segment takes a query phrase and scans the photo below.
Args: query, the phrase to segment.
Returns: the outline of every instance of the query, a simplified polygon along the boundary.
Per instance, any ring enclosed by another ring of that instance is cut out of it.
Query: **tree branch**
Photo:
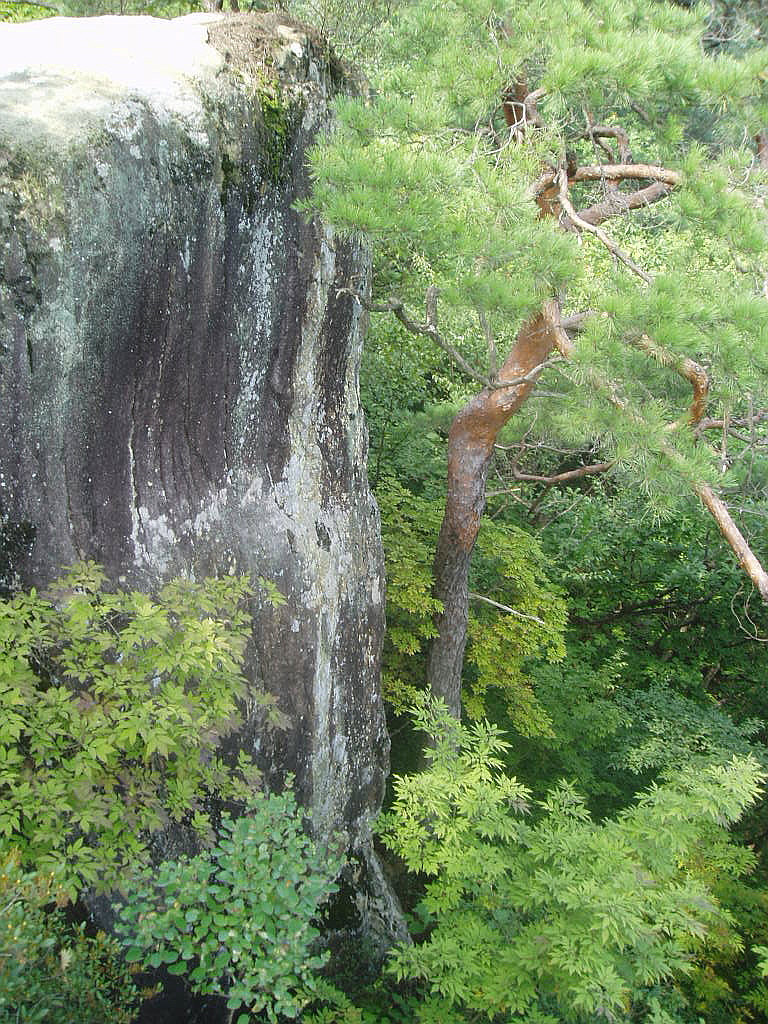
[[[545,625],[544,621],[537,617],[519,612],[519,611],[482,595],[473,592],[469,592],[468,597],[472,600],[488,604],[500,610],[519,618],[530,621],[533,621],[543,626]]]
[[[560,320],[560,326],[565,330],[577,333],[583,329],[584,324],[591,316],[595,315],[595,310],[585,310],[578,313],[572,314]]]
[[[740,564],[755,585],[763,601],[768,604],[768,575],[733,520],[726,506],[708,484],[694,483],[694,490],[715,519],[723,535],[736,555]]]
[[[708,604],[709,598],[698,599],[685,601],[681,600],[675,601],[670,600],[671,595],[675,593],[674,589],[670,590],[651,600],[633,605],[621,605],[611,612],[595,619],[587,619],[573,615],[569,617],[569,624],[586,627],[593,628],[608,624],[619,619],[649,612],[666,613]]]
[[[494,389],[502,389],[514,387],[530,382],[538,378],[543,370],[551,366],[561,362],[561,355],[556,355],[542,361],[536,365],[524,375],[512,379],[504,380],[495,380],[490,386]]]
[[[627,133],[620,127],[601,125],[589,125],[586,131],[580,134],[577,138],[588,139],[594,142],[603,138],[613,138],[617,143],[620,161],[625,164],[630,164],[632,159],[629,147],[629,141]]]
[[[670,194],[672,187],[665,182],[656,182],[651,185],[629,194],[613,191],[601,202],[579,211],[579,217],[586,222],[597,226],[612,217],[623,214],[629,211],[646,207],[664,198]]]
[[[740,564],[755,585],[763,601],[768,603],[768,575],[735,523],[723,501],[717,496],[709,484],[693,481],[692,485],[695,492],[713,516],[721,532],[738,558]],[[672,367],[692,385],[693,398],[689,414],[689,421],[693,427],[703,418],[708,390],[708,377],[703,368],[689,358],[679,359],[664,350],[644,335],[639,341],[639,346]],[[722,423],[725,431],[727,422],[724,417]],[[680,461],[678,454],[673,452],[675,460]]]
[[[574,182],[607,180],[616,181],[629,179],[634,180],[647,179],[664,182],[673,187],[681,184],[683,179],[682,174],[676,171],[656,165],[621,163],[600,165],[585,165],[577,168],[573,176]]]
[[[709,388],[709,380],[707,372],[703,366],[689,357],[679,356],[660,345],[646,334],[630,339],[631,344],[655,359],[663,366],[672,368],[689,382],[693,390],[693,398],[689,408],[688,423],[696,429],[696,433],[706,429],[722,429],[724,420],[704,419]],[[592,310],[587,310],[560,320],[560,327],[577,333],[587,319],[596,313]],[[729,424],[739,426],[751,426],[755,423],[768,418],[768,409],[754,413],[751,417],[729,420]],[[669,427],[675,427],[679,424],[675,422]]]
[[[694,480],[690,482],[693,489],[715,520],[722,534],[736,555],[740,564],[752,581],[764,602],[768,603],[768,575],[734,521],[725,503],[715,493],[709,484]],[[695,392],[688,420],[695,425],[703,412],[702,404],[706,399],[708,380],[702,366],[689,359],[679,360],[643,336],[640,347],[657,357],[669,359],[668,364],[690,382]],[[686,476],[684,459],[673,449],[664,443],[661,451]]]
[[[478,310],[478,316],[481,327],[484,333],[488,350],[489,366],[489,376],[491,381],[495,381],[498,371],[498,356],[494,337],[488,320],[485,314],[482,310]]]
[[[648,180],[667,183],[672,188],[682,183],[683,177],[679,172],[656,165],[642,164],[618,163],[617,164],[587,165],[575,168],[570,176],[571,182],[597,181]],[[560,170],[549,167],[531,186],[529,190],[534,197],[544,192],[555,183]]]
[[[523,375],[510,379],[496,379],[484,375],[467,362],[460,352],[440,335],[436,325],[436,313],[439,290],[434,286],[430,286],[427,290],[425,301],[427,321],[423,324],[414,321],[406,312],[404,303],[396,297],[390,297],[385,303],[371,303],[351,288],[339,288],[336,294],[350,294],[367,312],[390,312],[413,334],[430,338],[454,361],[465,374],[491,391],[508,389],[529,383],[537,378],[543,370],[560,362],[560,356],[554,356],[544,360]],[[564,331],[561,332],[570,346],[571,344]],[[553,304],[547,303],[546,308]]]
[[[768,409],[756,411],[751,417],[729,417],[728,420],[729,429],[733,427],[748,427],[752,428],[753,425],[768,419]],[[696,435],[706,430],[720,430],[724,427],[725,419],[701,418],[696,425]]]
[[[631,339],[631,343],[636,347],[655,358],[662,366],[671,367],[691,384],[693,391],[693,397],[689,410],[688,423],[694,427],[700,422],[706,409],[709,387],[709,379],[706,370],[698,363],[688,357],[680,357],[664,348],[644,334],[638,338]]]
[[[421,324],[413,320],[406,311],[403,301],[395,297],[390,297],[385,303],[372,303],[352,289],[342,288],[337,290],[337,294],[350,294],[367,312],[390,312],[413,334],[430,338],[456,363],[465,374],[485,387],[494,386],[487,376],[475,369],[461,354],[457,349],[443,338],[436,326],[436,310],[438,291],[433,285],[427,289],[425,301],[427,319],[426,323]]]
[[[468,376],[487,387],[492,385],[487,376],[476,370],[461,354],[455,347],[445,340],[433,324],[418,324],[409,317],[401,300],[391,298],[388,303],[378,309],[373,306],[369,307],[371,311],[391,311],[395,316],[411,333],[428,337],[436,343]]]
[[[513,465],[511,469],[513,478],[520,481],[541,483],[550,486],[560,483],[564,483],[587,476],[601,474],[607,472],[615,465],[614,460],[585,466],[572,470],[549,476],[525,473]]]
[[[615,243],[600,227],[583,220],[573,207],[568,196],[568,177],[565,169],[561,168],[559,175],[559,186],[558,199],[564,211],[577,228],[595,235],[609,251],[617,259],[646,283],[650,284],[654,278],[643,270],[626,254]]]
[[[532,91],[528,90],[527,81],[521,77],[505,93],[502,98],[502,110],[509,130],[519,138],[523,137],[528,126],[543,128],[543,122],[537,107],[537,102],[546,95],[546,89],[540,88]]]
[[[661,452],[684,478],[690,480],[690,486],[713,516],[721,533],[736,555],[739,563],[755,585],[763,601],[768,603],[768,575],[732,518],[726,505],[715,493],[709,484],[690,479],[689,470],[682,456],[664,441],[661,446]],[[703,368],[690,359],[679,359],[644,336],[646,342],[640,347],[658,357],[669,359],[668,364],[691,383],[694,391],[689,417],[696,416],[706,392],[701,392]],[[588,375],[589,383],[605,395],[609,402],[636,422],[642,424],[642,417],[629,406],[617,393],[613,384],[592,370]]]
[[[755,140],[757,148],[758,161],[762,169],[768,169],[768,132],[762,130],[755,136]]]

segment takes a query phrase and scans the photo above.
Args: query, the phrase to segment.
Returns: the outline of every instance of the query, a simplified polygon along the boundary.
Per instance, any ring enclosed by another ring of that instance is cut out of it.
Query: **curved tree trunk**
[[[428,658],[427,677],[432,694],[444,701],[454,716],[460,718],[461,675],[467,636],[469,592],[468,582],[471,557],[485,505],[486,479],[496,440],[501,429],[528,398],[539,375],[537,370],[563,338],[557,301],[549,301],[541,312],[522,328],[499,373],[499,382],[510,381],[509,385],[483,388],[455,417],[449,435],[446,507],[437,545],[434,566],[434,594],[443,603],[443,611],[436,618],[437,635],[433,641]]]

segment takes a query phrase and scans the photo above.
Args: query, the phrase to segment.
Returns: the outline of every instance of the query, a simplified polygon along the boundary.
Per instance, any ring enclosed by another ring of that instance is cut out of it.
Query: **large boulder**
[[[297,213],[293,204],[307,193],[306,148],[329,121],[328,99],[349,84],[343,69],[310,30],[282,16],[265,15],[194,15],[170,22],[149,18],[56,19],[0,28],[0,571],[4,588],[45,582],[74,560],[94,558],[119,582],[150,589],[168,577],[245,572],[271,581],[287,599],[281,608],[254,596],[252,683],[276,695],[288,728],[273,731],[254,712],[237,741],[254,753],[268,778],[292,773],[319,835],[345,828],[361,869],[354,893],[367,931],[397,931],[396,915],[371,852],[369,822],[381,803],[389,750],[378,682],[384,588],[377,511],[366,479],[366,431],[359,402],[357,373],[363,327],[360,308],[345,289],[365,290],[370,276],[366,250]]]

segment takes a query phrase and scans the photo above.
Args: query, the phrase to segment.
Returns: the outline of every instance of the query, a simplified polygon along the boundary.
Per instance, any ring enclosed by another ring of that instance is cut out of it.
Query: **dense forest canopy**
[[[471,3],[400,5],[378,37],[369,102],[340,104],[338,133],[316,151],[314,205],[339,228],[372,238],[377,272],[371,295],[357,294],[373,322],[363,381],[371,429],[371,472],[382,509],[389,586],[386,685],[394,710],[403,709],[426,684],[470,720],[490,715],[514,737],[503,759],[541,798],[564,778],[574,780],[595,814],[628,814],[638,793],[653,780],[679,785],[685,775],[748,753],[764,761],[765,519],[766,294],[765,289],[765,13],[758,5],[627,3],[537,5]],[[436,879],[426,900],[439,923],[426,942],[398,961],[401,976],[432,982],[440,997],[504,1019],[591,1019],[763,1019],[763,989],[747,981],[749,957],[711,950],[684,988],[629,996],[631,967],[596,958],[567,997],[555,963],[540,965],[546,943],[521,881],[514,925],[498,925],[490,893],[472,873],[490,857],[487,846],[467,851],[489,825],[478,825],[471,840],[433,833],[422,803],[436,799],[435,815],[461,820],[478,795],[446,797],[463,739],[437,750],[431,771],[396,787],[409,831],[394,843],[409,864]],[[547,882],[567,909],[556,927],[553,907],[543,917],[563,941],[573,978],[582,955],[575,908],[551,873]],[[523,934],[536,930],[533,1001],[520,997]],[[730,899],[758,923],[759,875],[744,889],[731,873]],[[496,960],[483,964],[482,949],[508,948],[518,982],[516,1005]],[[539,870],[559,861],[551,820]],[[580,864],[600,862],[568,834]],[[596,879],[573,881],[583,900]],[[395,739],[395,763],[412,764]],[[763,834],[758,810],[747,834]],[[465,928],[475,939],[454,944]]]
[[[370,294],[351,279],[345,291],[372,319],[361,380],[371,436],[369,472],[381,510],[389,586],[384,672],[396,771],[381,840],[397,857],[400,894],[411,914],[413,944],[396,949],[380,980],[341,979],[347,995],[307,985],[303,960],[283,1005],[319,1023],[487,1020],[571,1024],[600,1020],[662,1024],[743,1024],[768,1020],[768,819],[760,788],[768,771],[766,675],[768,632],[768,214],[768,12],[761,2],[677,4],[663,0],[574,0],[549,4],[479,0],[352,4],[296,0],[290,12],[320,24],[369,77],[366,97],[338,101],[336,130],[313,151],[313,195],[303,207],[371,245],[375,270]],[[177,963],[172,943],[144,937],[151,964]],[[34,869],[36,832],[5,829]],[[246,983],[223,960],[215,992]],[[54,9],[66,14],[106,13],[68,0]],[[178,13],[167,6],[120,6],[131,13]],[[15,18],[30,6],[4,2],[0,10]],[[237,643],[232,645],[230,683],[237,690]],[[25,875],[23,899],[43,901]]]
[[[548,437],[594,454],[579,467],[583,477],[606,472],[616,483],[634,480],[647,494],[650,517],[671,517],[680,506],[681,491],[690,490],[709,508],[764,600],[768,595],[768,578],[715,490],[737,485],[727,443],[731,421],[756,422],[765,367],[765,303],[750,271],[765,246],[758,196],[749,197],[750,175],[760,174],[760,162],[744,143],[761,137],[763,51],[703,56],[701,18],[667,4],[587,4],[556,9],[543,27],[538,10],[520,3],[512,13],[460,4],[452,17],[428,8],[400,10],[399,59],[381,73],[381,93],[370,105],[349,104],[340,111],[342,127],[332,144],[317,153],[315,202],[333,222],[349,230],[363,230],[379,242],[382,266],[373,300],[359,299],[373,311],[390,310],[408,332],[432,340],[479,390],[462,406],[449,431],[447,504],[435,560],[435,595],[443,604],[427,665],[431,688],[458,714],[469,561],[483,512],[485,483],[503,426],[525,406],[530,426],[523,435],[530,449]],[[505,480],[542,474],[518,457],[501,473]],[[719,456],[709,438],[724,430]],[[747,180],[735,187],[746,160]]]

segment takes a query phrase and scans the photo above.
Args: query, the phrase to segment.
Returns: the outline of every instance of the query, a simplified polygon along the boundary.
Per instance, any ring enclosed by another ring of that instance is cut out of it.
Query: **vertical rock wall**
[[[297,214],[292,204],[306,192],[305,150],[328,121],[328,99],[343,83],[343,71],[305,28],[273,15],[226,17],[200,14],[168,23],[148,18],[60,19],[0,28],[0,565],[5,584],[43,582],[76,559],[95,558],[119,581],[148,588],[169,577],[245,572],[272,580],[288,601],[277,609],[257,594],[253,604],[252,682],[276,695],[289,727],[275,732],[253,717],[240,737],[269,775],[293,772],[319,832],[346,827],[380,895],[367,824],[381,802],[389,746],[379,693],[379,661],[383,622],[383,578],[377,514],[365,474],[366,434],[356,385],[362,330],[359,308],[340,288],[368,286],[367,253]]]

